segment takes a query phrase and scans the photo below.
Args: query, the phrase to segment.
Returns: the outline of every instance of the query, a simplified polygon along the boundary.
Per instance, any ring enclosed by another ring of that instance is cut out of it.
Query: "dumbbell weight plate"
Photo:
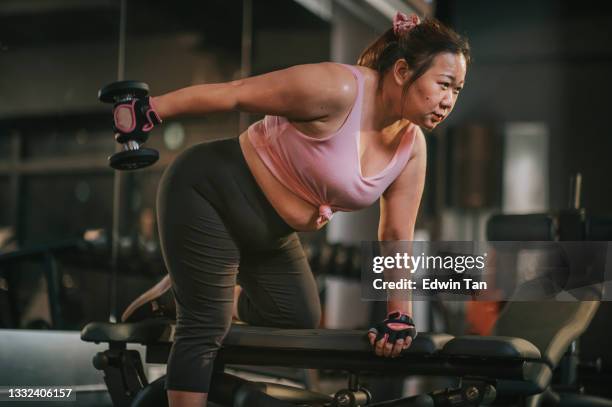
[[[147,84],[143,82],[130,80],[120,81],[109,84],[100,89],[98,93],[98,99],[105,103],[114,103],[119,96],[131,95],[138,98],[143,98],[147,96],[149,92],[149,88]]]
[[[134,170],[147,167],[157,162],[159,158],[159,154],[157,150],[145,148],[141,148],[136,150],[129,150],[118,152],[109,157],[109,162],[111,167],[117,170]]]

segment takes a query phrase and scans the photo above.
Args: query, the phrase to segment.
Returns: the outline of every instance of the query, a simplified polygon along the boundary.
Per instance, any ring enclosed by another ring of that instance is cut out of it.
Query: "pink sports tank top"
[[[373,204],[400,173],[407,163],[416,136],[417,126],[411,123],[407,126],[393,158],[383,170],[374,176],[364,177],[361,173],[359,149],[360,125],[363,101],[364,85],[363,74],[354,66],[342,64],[355,75],[358,85],[358,94],[351,110],[343,125],[334,133],[324,137],[316,138],[304,134],[295,128],[284,116],[266,116],[261,120],[252,124],[248,129],[248,137],[263,162],[275,177],[287,188],[306,201],[319,208],[318,227],[330,220],[334,211],[350,211],[364,208]]]

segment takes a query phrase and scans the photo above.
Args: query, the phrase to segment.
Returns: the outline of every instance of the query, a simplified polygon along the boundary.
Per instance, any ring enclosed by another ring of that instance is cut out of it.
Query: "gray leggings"
[[[240,319],[252,325],[294,328],[315,328],[319,324],[321,313],[317,287],[297,233],[283,221],[267,200],[251,174],[242,154],[237,138],[201,143],[182,152],[165,172],[160,183],[157,200],[158,223],[163,257],[171,278],[177,307],[177,322],[175,339],[168,361],[166,389],[208,393],[215,356],[230,326],[232,315],[234,287],[237,281],[243,289],[238,302],[238,312]]]

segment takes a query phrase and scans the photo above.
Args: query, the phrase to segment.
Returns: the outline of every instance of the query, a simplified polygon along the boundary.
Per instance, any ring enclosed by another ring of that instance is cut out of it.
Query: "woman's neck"
[[[372,109],[372,121],[373,129],[381,132],[385,129],[401,120],[403,121],[396,101],[401,99],[401,94],[399,99],[394,93],[401,92],[397,87],[389,73],[381,77],[379,73],[375,72],[376,83],[375,84],[374,103]]]

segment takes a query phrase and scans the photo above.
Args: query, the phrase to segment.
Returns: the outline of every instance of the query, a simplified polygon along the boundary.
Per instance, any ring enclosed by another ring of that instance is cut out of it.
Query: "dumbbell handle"
[[[121,143],[124,151],[131,150],[139,150],[140,148],[140,143],[134,140],[128,140],[127,142],[123,143]]]

